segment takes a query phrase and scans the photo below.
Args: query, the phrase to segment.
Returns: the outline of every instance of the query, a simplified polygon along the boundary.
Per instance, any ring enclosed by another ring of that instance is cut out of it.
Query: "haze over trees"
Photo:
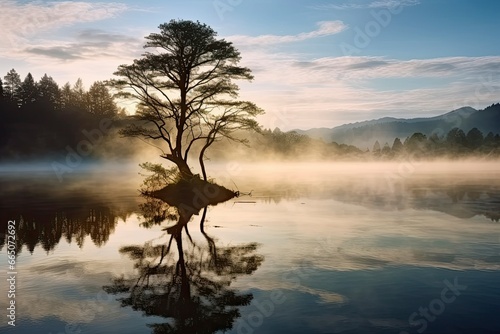
[[[205,177],[204,161],[208,148],[212,160],[282,160],[293,161],[316,160],[343,160],[398,159],[409,155],[426,159],[473,157],[496,158],[500,155],[500,137],[497,131],[485,131],[481,129],[499,127],[495,120],[500,116],[500,104],[494,104],[482,110],[470,112],[461,126],[453,128],[446,132],[438,131],[428,134],[424,130],[415,132],[405,137],[397,137],[392,140],[375,140],[363,147],[323,140],[306,135],[301,131],[285,131],[259,128],[254,116],[263,112],[250,102],[238,101],[216,89],[212,99],[211,91],[219,80],[219,88],[229,85],[228,91],[238,88],[230,82],[232,77],[221,74],[210,82],[212,86],[192,88],[186,95],[186,114],[182,136],[176,130],[182,117],[180,111],[181,101],[177,86],[162,91],[169,92],[174,109],[163,110],[157,103],[163,103],[170,107],[170,102],[159,92],[153,93],[150,86],[148,91],[151,97],[148,101],[152,106],[140,103],[138,116],[126,116],[123,110],[116,105],[111,91],[105,82],[94,82],[86,89],[81,79],[77,79],[73,84],[67,83],[60,87],[52,77],[46,74],[37,81],[30,73],[23,78],[12,68],[0,81],[0,160],[18,162],[39,159],[64,159],[68,152],[68,147],[75,149],[78,143],[85,138],[83,132],[98,128],[99,121],[104,118],[113,119],[113,131],[105,136],[97,152],[92,153],[86,160],[131,159],[138,153],[144,153],[145,145],[138,141],[119,137],[118,130],[129,135],[146,138],[150,135],[163,145],[164,158],[173,156],[169,146],[187,166],[189,156],[197,157]],[[141,73],[155,76],[149,79],[157,83],[162,82],[151,69]],[[233,140],[247,143],[248,147],[232,145]],[[193,77],[198,77],[209,69],[203,68]],[[193,175],[189,166],[184,175]],[[196,101],[205,97],[204,102],[199,106]],[[212,103],[222,102],[218,108]],[[462,125],[477,124],[469,128]],[[170,146],[162,136],[170,140]],[[172,81],[167,78],[164,84]],[[135,62],[147,62],[143,59]],[[182,143],[178,147],[177,139]],[[140,80],[138,75],[133,80]],[[411,123],[412,127],[419,123]],[[161,111],[158,116],[156,109]]]
[[[452,158],[472,156],[481,157],[488,156],[497,158],[500,154],[500,135],[490,132],[485,136],[478,128],[473,128],[466,133],[461,129],[457,128],[452,128],[446,135],[440,136],[434,133],[429,137],[422,133],[417,132],[406,138],[403,145],[399,138],[395,138],[392,148],[386,143],[383,150],[376,150],[378,141],[375,142],[372,155],[378,158],[383,158],[387,159],[396,158],[408,155],[417,156],[421,158]]]
[[[17,161],[38,158],[47,158],[55,154],[64,154],[66,145],[74,147],[83,137],[82,130],[95,128],[102,117],[115,118],[124,113],[118,108],[110,91],[103,82],[96,82],[91,85],[89,91],[85,90],[82,80],[78,79],[73,86],[68,83],[60,87],[52,77],[46,74],[37,81],[29,72],[23,81],[15,69],[11,69],[0,82],[0,159]]]
[[[31,73],[27,74],[22,82],[20,76],[15,69],[11,69],[0,82],[0,101],[1,111],[6,113],[11,112],[15,112],[17,108],[22,111],[34,108],[44,112],[56,111],[71,112],[86,112],[97,115],[115,115],[123,111],[118,108],[110,91],[104,82],[98,81],[93,83],[88,91],[84,89],[83,81],[79,78],[72,87],[69,82],[60,87],[52,77],[45,74],[39,81],[35,81]]]
[[[337,142],[356,146],[363,149],[371,147],[377,139],[382,146],[386,142],[390,144],[396,138],[404,139],[417,132],[424,134],[429,137],[435,133],[441,136],[447,133],[455,127],[459,128],[466,132],[475,127],[485,134],[491,132],[496,133],[500,133],[500,104],[496,103],[482,109],[476,109],[469,107],[462,107],[444,114],[431,117],[415,118],[398,118],[386,117],[378,119],[341,125],[334,128],[318,128],[306,130],[295,130],[300,134],[304,134],[316,139],[322,139],[326,142]]]
[[[139,59],[134,60],[133,64],[120,66],[114,74],[120,78],[109,81],[111,85],[120,91],[119,96],[137,102],[137,111],[134,117],[138,122],[126,127],[121,133],[127,136],[138,137],[153,141],[160,141],[162,157],[174,163],[185,178],[193,177],[188,161],[192,148],[198,143],[198,159],[204,179],[207,179],[204,162],[206,150],[215,142],[222,138],[240,142],[246,141],[233,135],[236,131],[249,130],[258,130],[258,124],[254,118],[264,112],[251,102],[238,100],[238,86],[232,82],[239,79],[249,80],[253,78],[249,68],[238,66],[240,54],[230,42],[216,38],[216,32],[206,25],[198,22],[179,20],[174,20],[159,26],[160,33],[153,33],[146,37],[145,48],[149,50]]]

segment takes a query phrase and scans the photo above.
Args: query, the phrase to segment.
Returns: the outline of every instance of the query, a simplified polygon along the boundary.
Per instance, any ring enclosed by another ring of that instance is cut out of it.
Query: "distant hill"
[[[387,142],[391,146],[396,136],[402,140],[416,132],[420,132],[428,136],[434,133],[444,137],[452,128],[457,127],[461,129],[466,133],[471,129],[475,127],[479,129],[485,135],[489,132],[500,133],[500,104],[495,104],[482,110],[477,110],[471,107],[463,107],[452,111],[442,115],[426,118],[414,118],[410,119],[386,117],[379,119],[361,122],[347,124],[333,128],[315,128],[307,130],[293,130],[298,133],[307,135],[313,138],[321,139],[327,142],[335,142],[342,144],[354,145],[362,149],[371,148],[377,139],[381,145]]]

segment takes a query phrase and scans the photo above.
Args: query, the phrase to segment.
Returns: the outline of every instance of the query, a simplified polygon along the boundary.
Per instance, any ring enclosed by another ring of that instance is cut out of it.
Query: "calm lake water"
[[[69,174],[61,183],[50,170],[29,171],[9,168],[0,169],[2,187],[0,233],[6,233],[8,220],[16,220],[17,253],[16,300],[16,327],[7,325],[8,285],[4,278],[0,284],[1,333],[213,333],[226,331],[233,333],[500,333],[500,163],[413,164],[397,162],[389,164],[245,164],[229,163],[209,166],[216,181],[243,194],[239,197],[207,209],[203,232],[200,228],[201,212],[193,216],[185,229],[175,231],[176,221],[165,219],[172,210],[158,201],[146,201],[137,194],[141,179],[136,168],[109,167]],[[7,277],[7,243],[3,234],[0,249],[0,267]]]

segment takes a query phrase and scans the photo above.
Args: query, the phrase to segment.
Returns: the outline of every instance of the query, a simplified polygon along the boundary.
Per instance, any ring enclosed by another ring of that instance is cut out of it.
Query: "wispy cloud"
[[[331,3],[315,6],[313,8],[321,10],[326,10],[330,9],[337,10],[363,9],[386,8],[393,8],[413,6],[420,4],[420,0],[380,0],[376,1],[364,2],[335,3]]]
[[[269,121],[263,116],[263,123],[271,121],[274,114],[278,111],[287,119],[289,124],[301,124],[295,127],[308,128],[322,126],[330,127],[344,123],[387,116],[400,116],[402,113],[409,117],[431,116],[467,105],[478,108],[482,108],[497,101],[500,90],[500,57],[449,57],[426,59],[403,60],[386,57],[326,57],[308,61],[299,55],[272,53],[255,50],[244,52],[243,57],[246,67],[260,69],[255,75],[254,83],[244,87],[241,92],[245,99],[256,101],[269,114]],[[252,91],[252,85],[259,86],[260,90]],[[266,94],[262,94],[262,87],[266,87]],[[287,125],[281,124],[285,130]]]
[[[292,64],[296,67],[307,68],[309,72],[323,73],[326,75],[331,75],[331,73],[341,73],[343,78],[356,79],[389,78],[427,78],[447,76],[450,77],[462,77],[467,75],[491,73],[493,71],[500,72],[500,57],[496,56],[482,57],[447,57],[428,59],[416,59],[406,60],[392,59],[385,57],[367,57],[326,57],[310,61],[301,61]]]
[[[135,42],[139,41],[137,39],[132,37],[120,34],[113,34],[103,30],[97,29],[89,29],[78,32],[77,39],[83,41],[90,41],[102,43],[130,42]]]
[[[69,46],[58,46],[56,47],[32,47],[25,49],[25,52],[57,59],[64,60],[68,60],[77,59],[81,58],[73,48]]]
[[[14,44],[20,39],[55,29],[81,22],[92,22],[114,17],[127,10],[128,7],[124,4],[118,3],[101,3],[72,1],[52,2],[41,1],[31,2],[24,2],[8,0],[2,2],[2,6],[0,14],[0,22],[2,22],[2,33],[0,38],[0,42],[5,45],[5,43]]]
[[[108,58],[112,58],[119,59],[125,56],[138,56],[138,52],[142,49],[141,47],[143,42],[141,39],[121,34],[115,34],[96,29],[89,29],[81,31],[69,41],[55,40],[39,40],[17,51],[18,55],[28,54],[32,56],[38,56],[47,59],[71,61],[72,60],[82,59],[93,60]],[[31,62],[35,62],[38,60],[31,58]]]
[[[67,81],[73,82],[78,78],[82,78],[85,84],[89,84],[97,80],[105,80],[110,78],[119,64],[125,63],[129,63],[135,58],[139,57],[143,51],[142,46],[143,42],[140,38],[135,39],[126,36],[100,33],[99,36],[94,35],[83,38],[73,38],[69,41],[38,41],[37,44],[16,51],[15,56],[25,60],[29,65],[30,70],[33,75],[40,75],[44,73],[49,73],[61,84]]]
[[[113,34],[102,30],[94,29],[88,29],[78,33],[71,42],[65,41],[50,41],[46,40],[40,41],[35,45],[31,45],[19,51],[20,54],[25,53],[61,60],[88,59],[95,59],[105,57],[114,57],[119,58],[124,55],[131,54],[141,49],[142,39],[120,34]]]
[[[54,74],[74,71],[74,64],[78,63],[78,68],[85,68],[85,73],[91,73],[102,77],[104,64],[119,62],[139,54],[143,42],[139,38],[95,29],[80,30],[72,35],[65,33],[63,28],[72,27],[80,23],[95,22],[116,17],[128,10],[132,10],[127,5],[113,2],[51,1],[41,1],[25,2],[8,0],[2,2],[2,8],[0,12],[0,22],[2,22],[2,34],[0,34],[0,57],[5,61],[13,61],[20,59],[30,65],[30,71],[39,72],[49,71]]]
[[[335,20],[337,21],[322,21],[317,23],[318,27],[316,30],[309,32],[305,32],[294,35],[271,35],[251,36],[239,35],[229,36],[227,39],[238,45],[268,45],[286,43],[298,42],[310,39],[326,36],[333,35],[345,30],[348,27],[341,21]]]

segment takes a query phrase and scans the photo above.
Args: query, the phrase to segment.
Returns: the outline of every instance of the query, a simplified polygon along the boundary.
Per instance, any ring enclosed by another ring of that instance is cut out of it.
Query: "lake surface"
[[[141,179],[137,169],[114,166],[71,173],[61,183],[50,170],[39,169],[35,172],[5,168],[0,173],[2,187],[0,233],[7,233],[7,221],[16,220],[17,255],[16,268],[16,327],[9,326],[5,317],[9,301],[2,296],[0,306],[4,313],[0,333],[212,333],[223,332],[236,333],[500,333],[500,163],[468,163],[430,164],[398,162],[392,164],[344,163],[298,164],[213,164],[208,167],[216,181],[241,193],[240,197],[207,209],[203,232],[200,228],[201,211],[193,216],[185,228],[173,233],[177,222],[167,219],[172,209],[158,202],[145,202],[138,191]],[[4,278],[8,264],[6,236],[2,234],[0,262]],[[9,287],[2,278],[0,294],[6,297]]]

